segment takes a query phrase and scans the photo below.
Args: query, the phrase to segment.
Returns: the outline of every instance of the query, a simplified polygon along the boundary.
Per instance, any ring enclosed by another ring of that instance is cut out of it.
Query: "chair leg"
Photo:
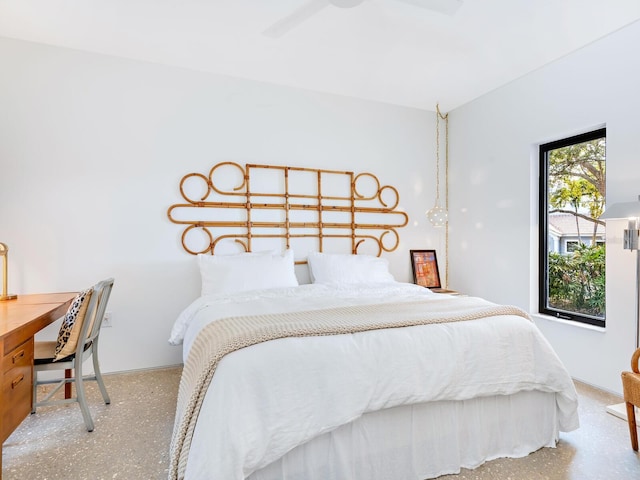
[[[92,357],[95,377],[101,393],[105,404],[110,404],[110,398],[108,394],[102,378],[101,371],[99,365],[97,348],[97,344],[93,344],[91,348],[92,348]]]
[[[66,384],[65,382],[65,389],[64,398],[69,400],[72,396],[72,386],[71,382],[67,382]],[[67,379],[72,378],[72,373],[71,369],[65,369],[65,378]]]
[[[626,406],[628,422],[630,433],[632,447],[634,451],[638,451],[638,440],[634,405],[626,401]]]
[[[91,432],[94,430],[94,424],[90,414],[86,399],[85,392],[83,375],[82,368],[82,361],[76,363],[75,374],[76,392],[76,396],[81,409],[82,414],[88,431]]]

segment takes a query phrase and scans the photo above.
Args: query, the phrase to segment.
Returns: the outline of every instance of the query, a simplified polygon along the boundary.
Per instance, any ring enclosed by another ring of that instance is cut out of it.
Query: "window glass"
[[[540,269],[539,312],[562,318],[601,326],[605,325],[605,223],[599,219],[605,205],[606,129],[598,130],[540,146]]]

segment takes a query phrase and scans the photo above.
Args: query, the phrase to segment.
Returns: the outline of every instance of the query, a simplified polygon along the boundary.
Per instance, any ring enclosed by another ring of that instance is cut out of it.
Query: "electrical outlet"
[[[112,327],[112,313],[110,312],[106,312],[104,315],[103,320],[101,326],[106,328],[108,327]]]

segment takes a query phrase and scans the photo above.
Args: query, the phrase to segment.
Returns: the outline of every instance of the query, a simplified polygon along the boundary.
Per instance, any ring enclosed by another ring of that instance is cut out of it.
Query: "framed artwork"
[[[413,279],[415,284],[429,288],[441,289],[441,285],[436,254],[436,250],[410,250],[411,263],[413,274]]]

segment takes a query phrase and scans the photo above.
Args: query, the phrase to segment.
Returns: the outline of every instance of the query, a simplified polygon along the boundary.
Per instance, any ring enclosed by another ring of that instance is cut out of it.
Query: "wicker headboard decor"
[[[244,167],[234,162],[222,162],[212,167],[208,174],[192,173],[185,175],[180,182],[180,192],[186,203],[172,204],[167,213],[171,222],[187,226],[182,233],[182,246],[189,254],[208,253],[213,254],[221,241],[230,240],[239,243],[244,251],[250,252],[259,248],[257,244],[266,239],[282,239],[285,247],[290,249],[292,241],[306,240],[316,244],[311,246],[312,251],[326,251],[332,241],[347,242],[350,253],[357,253],[360,246],[371,240],[373,247],[367,247],[367,251],[378,255],[395,250],[399,244],[398,228],[408,225],[408,215],[398,209],[399,197],[397,190],[389,185],[381,186],[377,178],[369,172],[356,175],[352,172],[280,166],[248,164]]]

